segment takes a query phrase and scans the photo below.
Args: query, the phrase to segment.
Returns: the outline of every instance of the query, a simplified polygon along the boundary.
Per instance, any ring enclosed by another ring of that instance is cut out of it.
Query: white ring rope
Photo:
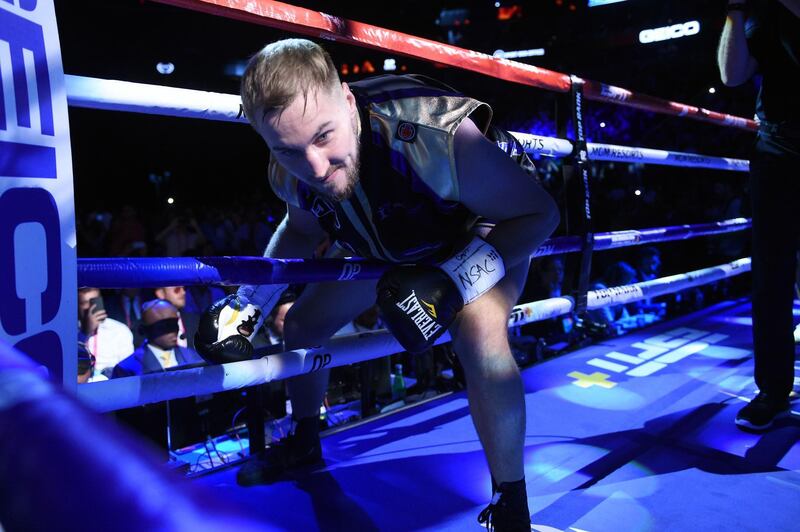
[[[145,114],[247,123],[241,108],[240,96],[195,90],[70,75],[65,75],[68,104],[72,106],[104,110],[130,112]],[[589,160],[624,162],[737,171],[749,171],[749,162],[745,160],[646,148],[594,143],[587,143]],[[511,132],[520,142],[526,152],[536,156],[566,157],[573,152],[573,145],[569,140],[517,132]]]
[[[114,379],[78,386],[77,397],[97,411],[110,411],[185,397],[207,394],[250,386],[287,378],[323,368],[331,368],[369,360],[402,351],[398,343],[386,330],[333,337],[326,345],[320,348],[295,350],[248,361]],[[591,310],[671,293],[741,274],[750,270],[750,258],[744,258],[726,264],[630,285],[588,292],[588,309]],[[509,328],[566,314],[575,307],[571,297],[559,297],[515,306],[511,314]],[[437,344],[450,341],[449,333],[438,339]]]
[[[241,99],[239,95],[234,95],[114,80],[110,80],[70,75],[65,75],[68,106],[106,110],[210,120],[247,123],[241,108]]]

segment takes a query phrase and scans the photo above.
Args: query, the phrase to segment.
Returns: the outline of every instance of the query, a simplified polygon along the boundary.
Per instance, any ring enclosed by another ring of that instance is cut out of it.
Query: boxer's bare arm
[[[314,216],[310,213],[294,206],[288,205],[287,214],[273,235],[263,255],[270,258],[304,258],[311,257],[317,245],[325,237],[325,233]]]
[[[486,239],[500,253],[507,267],[526,261],[539,245],[552,234],[559,222],[559,211],[553,199],[532,176],[527,173],[502,150],[484,136],[471,119],[467,119],[459,126],[455,136],[455,153],[461,202],[473,213],[494,220],[497,224]]]

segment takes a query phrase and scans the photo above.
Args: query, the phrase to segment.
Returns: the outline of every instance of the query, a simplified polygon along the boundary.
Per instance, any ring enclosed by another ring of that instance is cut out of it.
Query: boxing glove
[[[490,244],[476,236],[469,245],[438,266],[426,265],[402,265],[392,268],[382,276],[377,285],[377,303],[387,327],[406,350],[411,353],[419,353],[431,347],[437,338],[445,332],[463,306],[472,302],[494,286],[505,274],[505,267],[499,254]]]
[[[228,296],[212,304],[201,316],[195,338],[195,349],[208,363],[219,364],[251,359],[253,354],[252,338],[262,325],[265,317],[270,312],[287,285],[245,285],[239,288],[237,294]]]

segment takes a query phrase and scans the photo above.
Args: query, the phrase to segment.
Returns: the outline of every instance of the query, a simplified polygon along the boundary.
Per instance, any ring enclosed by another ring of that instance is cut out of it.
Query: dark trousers
[[[752,225],[753,339],[755,363],[755,380],[759,390],[777,398],[787,398],[793,386],[795,349],[793,335],[793,321],[792,306],[796,276],[797,249],[800,233],[800,125],[761,124],[751,161],[750,176],[753,221]]]

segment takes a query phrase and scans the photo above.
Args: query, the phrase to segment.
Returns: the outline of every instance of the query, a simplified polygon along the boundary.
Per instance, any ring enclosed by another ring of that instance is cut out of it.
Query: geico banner
[[[644,44],[679,38],[698,34],[700,30],[700,25],[699,21],[694,20],[685,23],[681,23],[659,28],[642,30],[639,34],[639,41]]]
[[[5,0],[0,2],[0,171],[0,340],[16,347],[47,368],[53,381],[74,390],[77,374],[77,316],[75,228],[73,205],[73,183],[66,95],[53,0]]]

